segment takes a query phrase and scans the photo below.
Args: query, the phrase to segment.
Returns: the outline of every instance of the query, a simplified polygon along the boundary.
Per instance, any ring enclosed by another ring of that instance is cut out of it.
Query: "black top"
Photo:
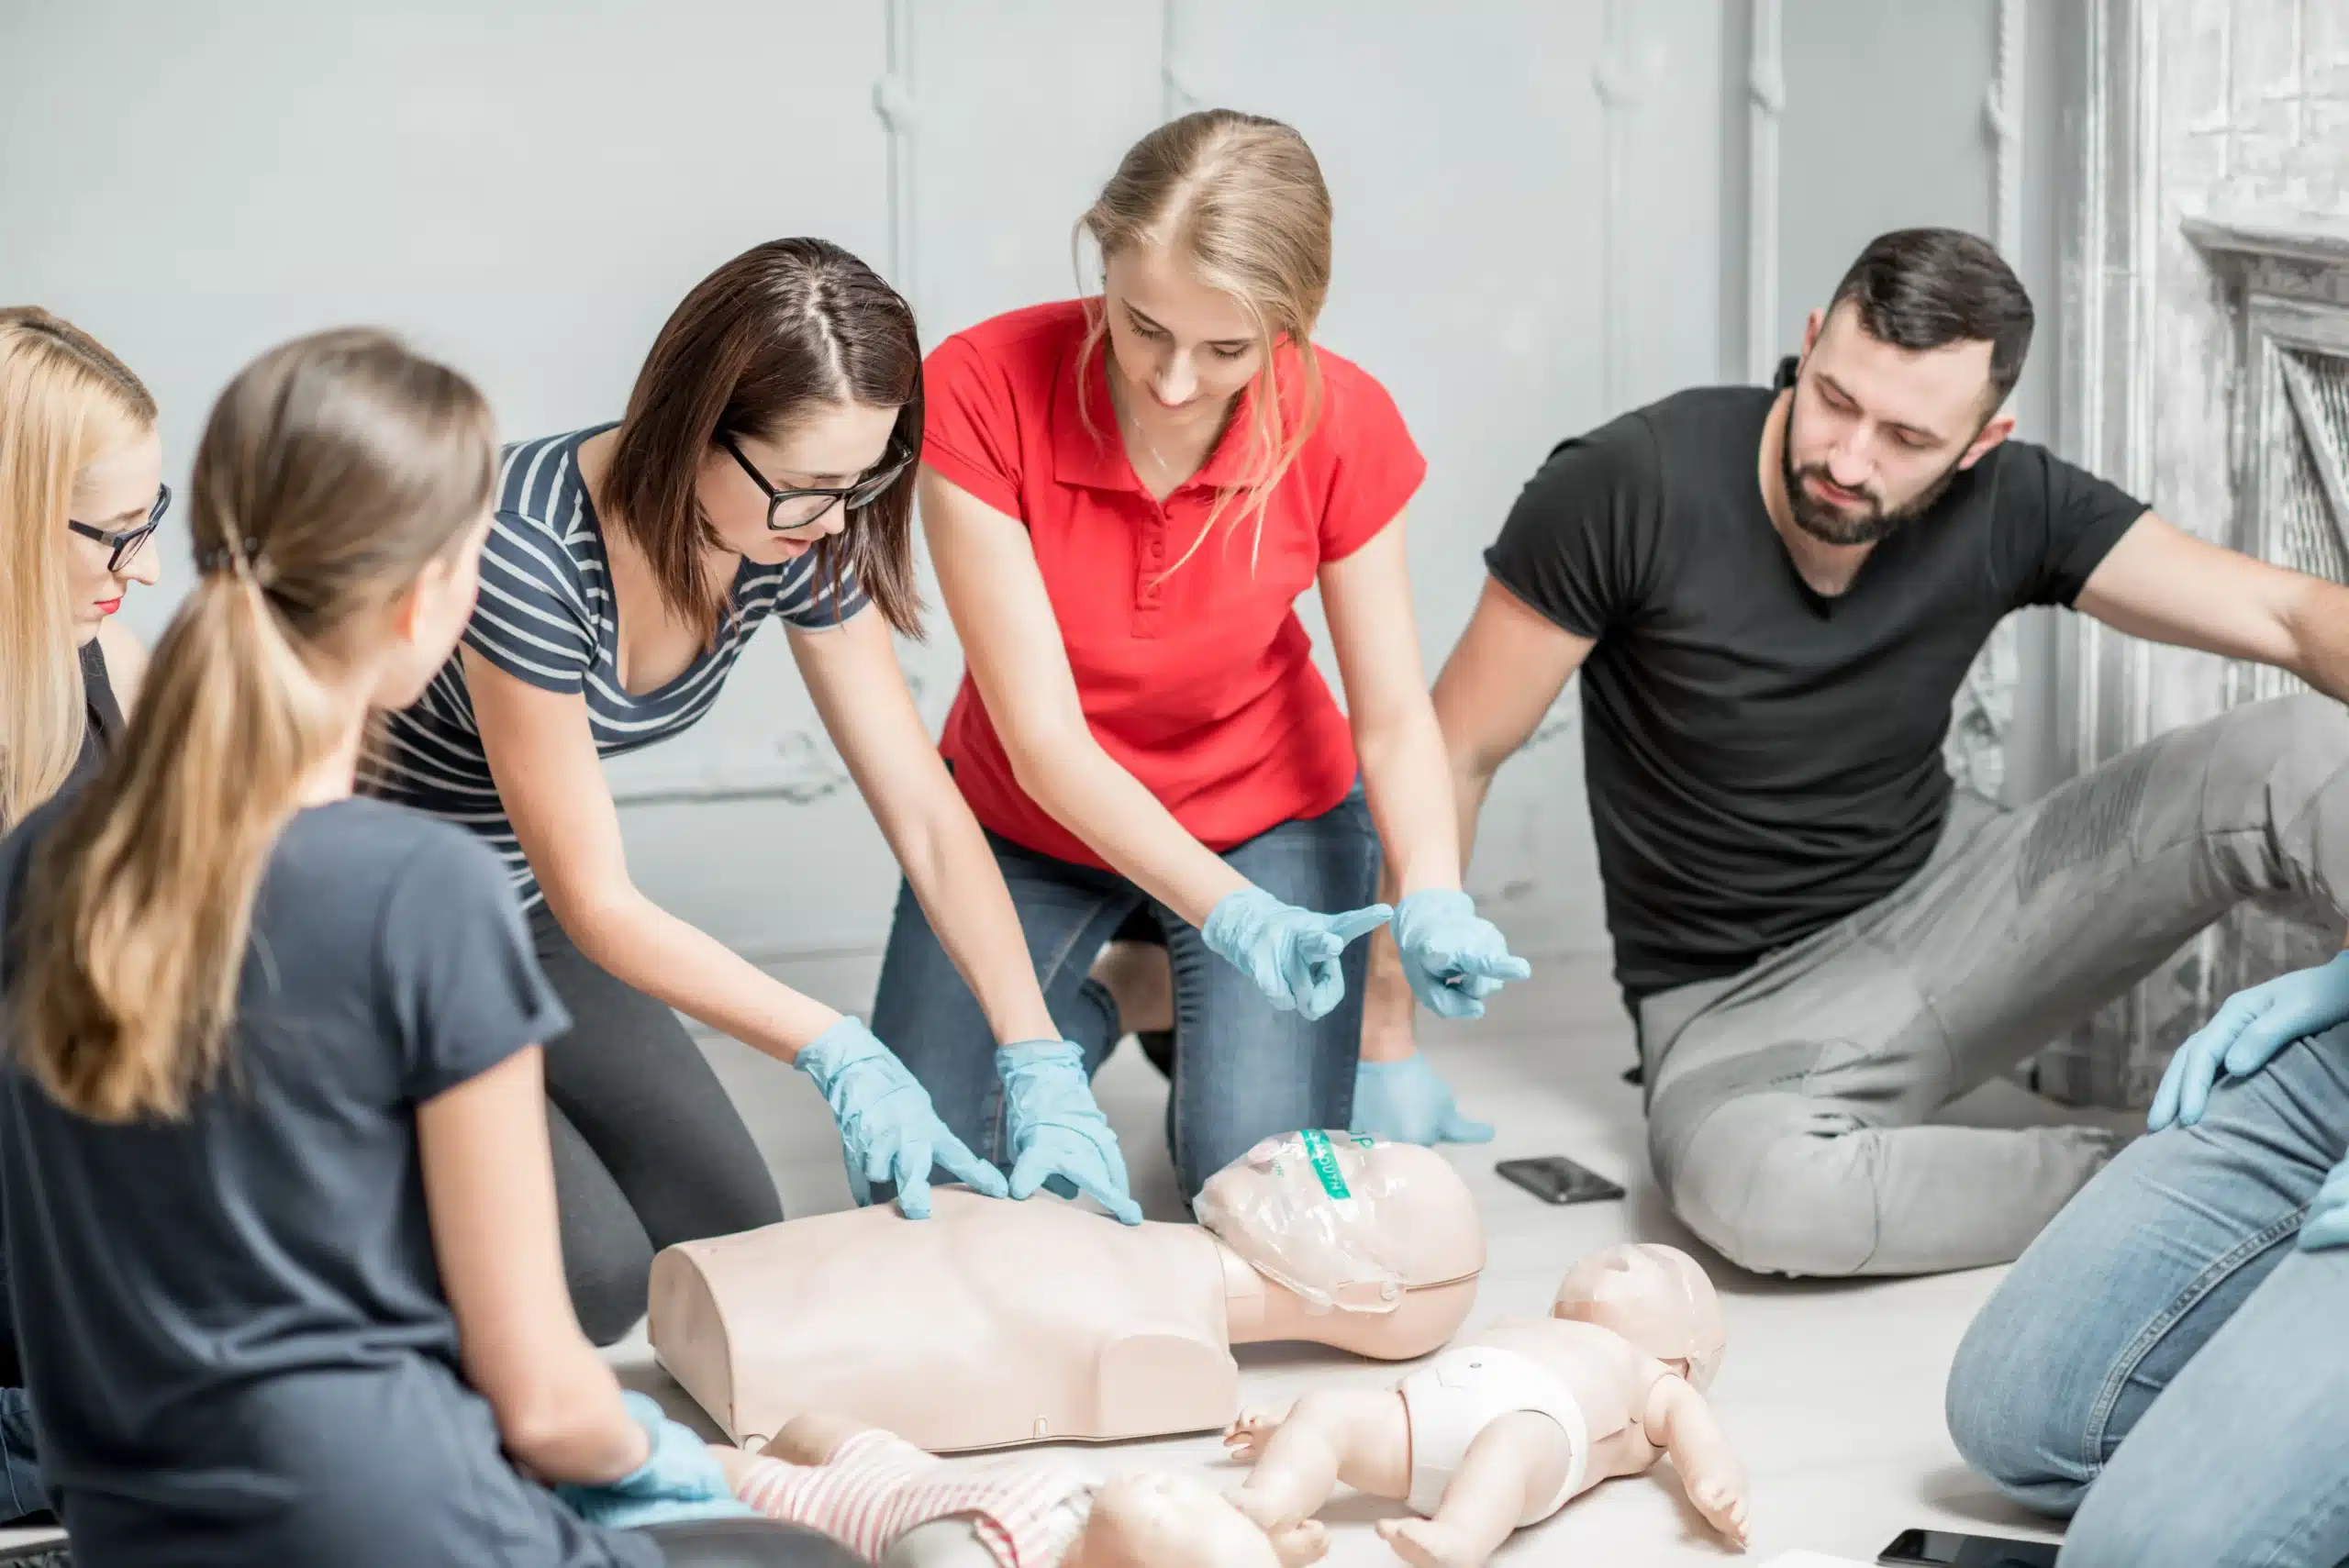
[[[66,782],[67,787],[94,774],[123,729],[124,718],[112,689],[100,641],[95,638],[79,648],[78,654],[85,697],[85,730],[81,749]]]
[[[1998,621],[2024,605],[2070,605],[2108,551],[2145,511],[2144,504],[2028,442],[2009,439],[1961,474],[1935,506],[1878,544],[1843,595],[1820,596],[1802,578],[1767,514],[1756,472],[1774,389],[1731,387],[1684,391],[1559,445],[1524,490],[1485,562],[1502,586],[1569,632],[1597,640],[1581,673],[1586,773],[1618,980],[1630,1002],[1677,984],[1735,973],[1897,889],[1930,855],[1952,791],[1942,751],[1956,690]]]
[[[568,1026],[540,973],[497,856],[461,828],[359,798],[299,812],[275,844],[255,908],[225,1073],[182,1122],[106,1127],[66,1113],[14,1065],[0,1064],[0,1173],[8,1252],[46,1477],[80,1562],[113,1568],[242,1564],[651,1567],[663,1559],[651,1538],[589,1529],[506,1461],[489,1407],[462,1378],[455,1327],[439,1280],[418,1166],[416,1106]],[[56,822],[61,795],[0,842],[0,906],[14,931],[28,851]],[[14,937],[0,941],[0,1004],[18,962]]]

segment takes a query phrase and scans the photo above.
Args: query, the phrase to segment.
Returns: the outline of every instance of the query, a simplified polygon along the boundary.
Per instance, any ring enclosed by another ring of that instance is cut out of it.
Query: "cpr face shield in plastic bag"
[[[1309,1129],[1266,1138],[1208,1181],[1194,1206],[1197,1218],[1256,1270],[1298,1296],[1314,1311],[1394,1312],[1410,1284],[1409,1223],[1400,1212],[1399,1162],[1375,1158],[1386,1140],[1348,1132]]]

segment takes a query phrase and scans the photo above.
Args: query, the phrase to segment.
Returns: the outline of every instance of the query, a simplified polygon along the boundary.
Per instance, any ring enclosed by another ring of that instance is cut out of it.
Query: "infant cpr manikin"
[[[1227,1447],[1255,1466],[1234,1500],[1275,1539],[1316,1514],[1340,1480],[1369,1495],[1403,1501],[1420,1518],[1381,1521],[1380,1532],[1405,1560],[1424,1568],[1478,1568],[1515,1529],[1541,1521],[1601,1480],[1643,1472],[1668,1452],[1691,1501],[1718,1529],[1742,1547],[1745,1540],[1745,1475],[1704,1398],[1727,1338],[1718,1298],[1700,1266],[1672,1247],[1641,1243],[1608,1249],[1574,1265],[1546,1318],[1501,1318],[1470,1333],[1390,1388],[1339,1387],[1308,1393],[1286,1418],[1246,1412],[1227,1433]]]
[[[651,1340],[659,1361],[736,1443],[760,1443],[800,1412],[827,1412],[884,1429],[935,1453],[1052,1440],[1108,1440],[1222,1429],[1239,1409],[1234,1343],[1310,1340],[1384,1361],[1417,1358],[1445,1343],[1469,1312],[1485,1259],[1481,1227],[1470,1192],[1441,1154],[1420,1146],[1314,1130],[1265,1140],[1208,1181],[1197,1207],[1207,1225],[1149,1223],[1130,1228],[1044,1194],[1021,1203],[938,1188],[930,1218],[908,1221],[885,1206],[818,1216],[663,1250],[651,1278]]]

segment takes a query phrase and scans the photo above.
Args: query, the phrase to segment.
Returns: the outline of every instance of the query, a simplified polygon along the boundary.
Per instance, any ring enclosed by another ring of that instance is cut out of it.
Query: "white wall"
[[[0,299],[39,302],[81,321],[126,355],[158,391],[173,469],[183,468],[209,400],[239,365],[273,340],[328,324],[362,319],[399,328],[477,376],[515,437],[615,416],[659,322],[696,277],[754,240],[819,232],[863,254],[909,293],[930,340],[1002,308],[1075,292],[1070,226],[1128,144],[1167,114],[1222,103],[1290,118],[1320,154],[1337,203],[1337,274],[1321,336],[1388,382],[1433,465],[1412,521],[1419,638],[1431,675],[1465,620],[1482,577],[1480,551],[1553,442],[1678,385],[1743,377],[1747,355],[1749,50],[1756,0],[672,0],[662,6],[420,0],[365,7],[297,0],[18,0],[0,6],[0,61],[27,61],[0,98]],[[779,637],[761,638],[716,713],[695,736],[616,765],[635,874],[658,899],[749,952],[794,968],[840,1005],[862,1003],[895,890],[885,850],[818,731]],[[1786,8],[1778,321],[1788,335],[1864,238],[1898,221],[1989,222],[1992,154],[1982,119],[1997,0],[1890,9],[1872,0],[1805,0]],[[1497,783],[1470,881],[1530,951],[1604,946],[1571,692],[1539,741]],[[961,665],[942,614],[906,662],[935,725]],[[128,623],[151,637],[187,580],[183,550],[168,547],[163,588],[133,599]]]

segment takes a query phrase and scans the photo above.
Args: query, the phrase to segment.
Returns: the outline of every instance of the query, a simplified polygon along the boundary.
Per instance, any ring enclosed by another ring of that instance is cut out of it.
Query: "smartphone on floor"
[[[1626,1189],[1562,1155],[1499,1161],[1496,1168],[1498,1174],[1546,1202],[1560,1205],[1624,1197]]]
[[[1878,1563],[1909,1568],[2055,1568],[2060,1544],[1913,1529],[1902,1532],[1878,1555]]]

